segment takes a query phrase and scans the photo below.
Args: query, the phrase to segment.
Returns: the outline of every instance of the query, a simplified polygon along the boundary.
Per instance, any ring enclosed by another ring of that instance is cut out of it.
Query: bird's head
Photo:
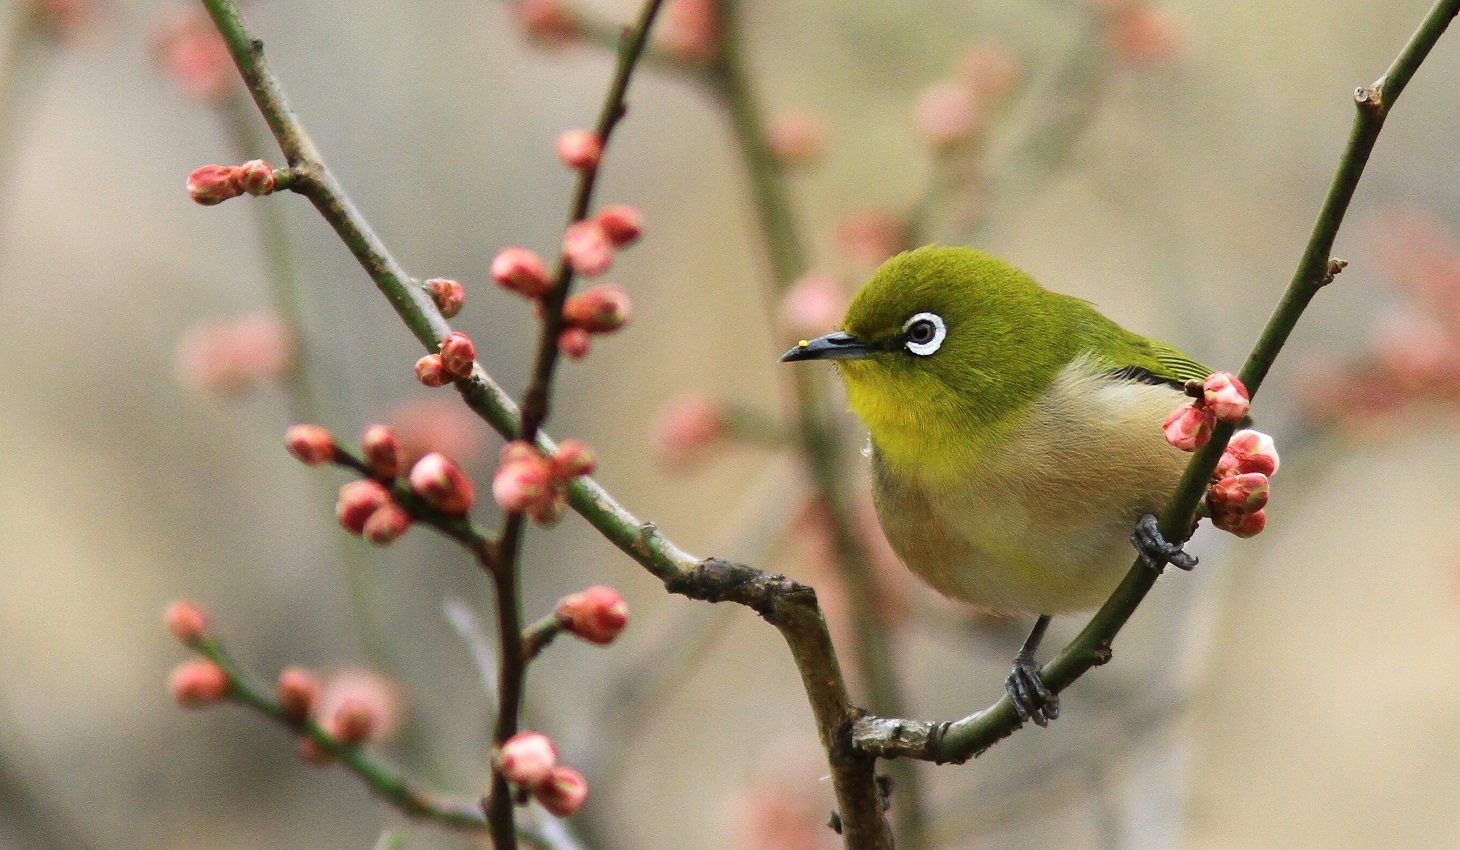
[[[1078,347],[1065,297],[1048,292],[1019,270],[994,257],[972,248],[926,247],[897,255],[884,263],[854,297],[838,331],[799,344],[782,356],[781,361],[833,360],[845,381],[851,406],[868,427],[875,445],[885,454],[982,448],[1049,386],[1060,369],[1077,355]]]

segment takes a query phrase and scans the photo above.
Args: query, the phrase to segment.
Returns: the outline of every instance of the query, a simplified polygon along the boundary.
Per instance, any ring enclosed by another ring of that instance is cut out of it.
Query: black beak
[[[869,357],[878,350],[845,332],[838,331],[812,340],[804,340],[780,357],[780,362],[835,359],[860,359]]]

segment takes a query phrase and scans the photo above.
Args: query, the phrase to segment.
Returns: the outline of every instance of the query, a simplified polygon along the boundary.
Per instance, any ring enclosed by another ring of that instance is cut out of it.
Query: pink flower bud
[[[803,111],[787,111],[772,116],[767,125],[767,141],[772,153],[781,165],[789,167],[798,167],[810,165],[819,159],[824,151],[826,143],[826,134],[824,126],[815,116]]]
[[[371,543],[378,546],[386,546],[398,539],[408,530],[413,520],[409,512],[394,501],[389,501],[382,505],[367,518],[362,528],[362,535]]]
[[[1245,387],[1237,377],[1228,372],[1219,372],[1209,375],[1203,382],[1202,403],[1220,422],[1237,423],[1247,415],[1249,408],[1249,395]]]
[[[239,169],[233,166],[205,165],[194,170],[189,176],[186,186],[192,200],[201,205],[210,206],[238,196],[244,193]]]
[[[521,513],[548,497],[551,487],[550,469],[545,459],[535,455],[532,459],[522,458],[504,464],[498,468],[493,478],[492,489],[493,499],[502,510],[508,513]]]
[[[438,309],[445,318],[452,318],[460,312],[464,303],[464,288],[459,282],[443,278],[435,278],[425,281],[424,286]]]
[[[550,291],[552,284],[544,261],[534,253],[524,248],[510,247],[500,251],[494,259],[491,268],[491,276],[501,286],[529,298],[540,298]]]
[[[496,762],[504,778],[518,787],[530,789],[546,780],[557,763],[557,751],[549,738],[537,732],[525,731],[516,734],[503,743],[496,755]]]
[[[583,805],[588,793],[588,787],[586,779],[574,769],[563,766],[556,766],[551,769],[547,778],[533,787],[531,791],[533,798],[549,812],[557,817],[563,817],[573,814]]]
[[[535,462],[541,459],[542,455],[537,448],[521,439],[515,439],[504,444],[499,453],[499,465],[506,465],[514,463],[531,461]]]
[[[839,283],[829,275],[818,273],[811,273],[800,278],[793,283],[781,302],[780,318],[787,331],[798,338],[818,336],[837,325],[845,311],[849,300]]]
[[[1213,484],[1209,491],[1208,500],[1214,512],[1236,511],[1243,513],[1250,513],[1263,509],[1269,500],[1270,486],[1268,477],[1262,473],[1252,472],[1224,478]]]
[[[332,736],[348,742],[365,727],[363,736],[357,740],[381,741],[390,739],[399,729],[403,712],[403,706],[398,687],[390,680],[374,672],[358,669],[346,669],[335,674],[325,683],[317,707],[317,717],[321,718],[321,723]],[[354,724],[354,729],[341,728]]]
[[[929,86],[919,95],[915,109],[917,127],[936,150],[947,150],[958,146],[973,135],[977,118],[977,113],[972,92],[962,84],[952,81],[945,81]]]
[[[412,492],[438,511],[453,516],[464,516],[473,504],[474,488],[470,480],[454,462],[439,453],[430,453],[421,458],[411,469],[409,476],[409,485]]]
[[[275,190],[276,182],[273,166],[262,160],[251,160],[239,166],[239,175],[240,185],[247,194],[254,196],[261,196],[269,194]]]
[[[1244,429],[1233,435],[1219,461],[1214,474],[1220,479],[1244,473],[1259,473],[1269,476],[1275,474],[1279,465],[1279,457],[1273,440],[1269,435],[1250,429]]]
[[[197,604],[183,599],[170,604],[165,611],[164,620],[168,632],[182,644],[190,646],[206,637],[210,626],[207,613]]]
[[[310,424],[300,424],[289,427],[285,435],[285,444],[290,453],[306,465],[315,466],[331,461],[335,453],[335,444],[329,431],[321,426]]]
[[[560,0],[516,0],[512,5],[513,14],[519,24],[530,38],[547,46],[559,47],[581,39],[581,25],[569,7]]]
[[[564,304],[563,313],[565,322],[571,326],[581,328],[591,333],[603,333],[616,330],[626,324],[631,311],[631,301],[623,288],[615,284],[603,284],[570,296]]]
[[[169,690],[173,700],[183,707],[197,707],[221,701],[229,692],[230,682],[225,671],[212,660],[192,660],[184,663],[175,668],[169,679]]]
[[[443,339],[440,346],[440,354],[445,372],[454,377],[463,379],[470,376],[475,362],[476,354],[473,343],[465,333],[453,332]]]
[[[643,221],[642,212],[636,207],[626,204],[616,204],[604,207],[596,214],[595,219],[606,235],[611,244],[616,248],[623,248],[638,240],[641,236]]]
[[[317,676],[310,671],[300,667],[289,667],[281,671],[277,680],[275,693],[277,702],[287,718],[293,722],[301,722],[313,712],[320,698],[321,686]]]
[[[364,700],[353,696],[345,696],[340,700],[324,723],[325,730],[335,739],[346,745],[360,744],[370,738],[377,725],[377,719],[371,705]]]
[[[558,347],[561,354],[573,360],[579,360],[586,356],[589,351],[591,342],[589,332],[583,328],[575,327],[565,327],[560,334],[558,341]]]
[[[452,382],[454,378],[447,370],[441,355],[433,353],[421,357],[414,366],[414,372],[417,379],[424,385],[430,387],[439,387]]]
[[[655,41],[665,50],[689,65],[704,65],[714,58],[720,48],[720,25],[718,5],[719,0],[669,0],[664,11],[662,23],[653,34]]]
[[[720,400],[696,390],[678,395],[662,408],[656,420],[653,441],[661,460],[668,466],[686,466],[705,455],[711,447],[722,442],[728,431],[728,416],[725,404]]]
[[[1246,539],[1255,536],[1264,530],[1266,522],[1265,510],[1258,510],[1248,513],[1237,511],[1218,511],[1214,512],[1212,519],[1215,526],[1240,538]]]
[[[563,254],[575,272],[587,277],[595,276],[608,270],[613,262],[614,250],[606,232],[598,222],[592,219],[575,222],[565,230],[562,246]]]
[[[362,453],[373,477],[386,480],[399,476],[402,465],[402,448],[394,430],[387,425],[375,424],[367,427],[362,434],[361,441]]]
[[[559,444],[551,459],[551,477],[555,480],[565,482],[580,476],[591,474],[594,469],[596,460],[592,449],[583,441],[569,438]]]
[[[555,615],[564,630],[585,641],[600,645],[606,645],[612,642],[628,623],[628,606],[616,590],[606,586],[592,586],[582,591],[563,597],[556,606]]]
[[[1215,423],[1215,418],[1210,411],[1186,405],[1175,409],[1166,419],[1163,425],[1166,440],[1181,451],[1194,452],[1210,440]]]
[[[602,145],[600,139],[594,132],[583,129],[575,129],[564,132],[558,136],[555,145],[557,155],[564,164],[575,170],[583,170],[597,167],[602,155]]]
[[[543,498],[528,506],[525,514],[534,522],[542,526],[552,526],[561,519],[565,513],[567,505],[565,492],[557,487],[551,487]]]
[[[362,534],[367,520],[383,506],[391,502],[389,492],[380,483],[370,479],[348,482],[340,488],[336,509],[339,522],[344,529],[354,534]]]
[[[221,103],[228,94],[230,84],[236,73],[227,45],[201,5],[164,11],[154,23],[151,38],[151,53],[165,74],[186,94],[208,103]]]

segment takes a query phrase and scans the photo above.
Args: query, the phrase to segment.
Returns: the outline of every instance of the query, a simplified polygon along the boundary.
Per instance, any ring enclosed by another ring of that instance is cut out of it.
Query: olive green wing
[[[1175,348],[1154,340],[1150,340],[1151,356],[1159,368],[1151,370],[1160,377],[1170,382],[1183,385],[1189,380],[1203,380],[1213,371],[1199,362],[1194,360]]]

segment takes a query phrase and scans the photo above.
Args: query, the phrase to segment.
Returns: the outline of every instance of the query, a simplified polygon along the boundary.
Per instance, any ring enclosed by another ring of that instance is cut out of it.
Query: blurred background
[[[160,612],[175,597],[202,602],[231,651],[265,683],[293,663],[347,683],[385,683],[401,723],[383,750],[429,784],[468,798],[482,792],[491,708],[471,649],[490,608],[490,587],[464,553],[422,528],[382,551],[340,531],[332,513],[339,472],[300,467],[280,447],[288,423],[317,418],[346,439],[383,420],[421,446],[445,447],[485,484],[500,442],[448,392],[413,380],[417,345],[314,210],[290,193],[202,208],[182,188],[195,166],[279,157],[219,64],[192,5],[160,0],[5,0],[0,84],[0,809],[0,848],[368,848],[387,830],[413,849],[474,847],[473,840],[403,818],[344,770],[304,765],[285,731],[237,705],[185,712],[167,697],[168,670],[189,656],[162,631]],[[630,94],[630,111],[609,151],[598,200],[642,208],[647,236],[610,273],[635,299],[632,324],[562,370],[551,434],[586,438],[600,453],[599,482],[692,553],[743,559],[816,585],[844,645],[844,608],[800,462],[760,423],[791,421],[778,354],[810,324],[834,325],[842,301],[889,250],[929,241],[983,246],[1128,325],[1234,372],[1292,272],[1348,130],[1353,88],[1381,74],[1428,8],[1423,0],[1192,2],[927,0],[738,2],[739,40],[815,275],[779,298],[733,125],[697,64],[720,37],[715,4],[679,0]],[[1197,572],[1166,576],[1116,644],[1115,660],[1068,690],[1059,723],[1021,732],[966,766],[920,766],[934,847],[1195,848],[1460,847],[1460,523],[1460,441],[1453,423],[1460,382],[1460,185],[1455,170],[1460,40],[1443,40],[1390,119],[1334,252],[1352,263],[1307,314],[1253,411],[1284,452],[1267,532],[1250,542],[1203,532]],[[535,329],[528,306],[491,285],[487,265],[508,244],[555,253],[572,182],[552,151],[558,133],[592,123],[612,66],[601,36],[637,9],[624,0],[584,0],[569,31],[539,3],[259,0],[244,7],[296,109],[364,214],[414,276],[460,279],[469,295],[456,325],[472,335],[485,368],[517,393]],[[589,583],[617,586],[634,611],[629,631],[609,649],[561,640],[531,669],[526,713],[594,787],[571,828],[583,848],[823,848],[831,794],[800,684],[780,636],[746,610],[675,598],[572,514],[551,532],[531,531],[523,569],[528,618]],[[953,720],[993,702],[1027,623],[979,618],[887,569],[878,614],[913,716]],[[296,316],[279,319],[281,281],[296,280]],[[1050,651],[1084,619],[1058,620]],[[847,452],[863,439],[848,420]]]

